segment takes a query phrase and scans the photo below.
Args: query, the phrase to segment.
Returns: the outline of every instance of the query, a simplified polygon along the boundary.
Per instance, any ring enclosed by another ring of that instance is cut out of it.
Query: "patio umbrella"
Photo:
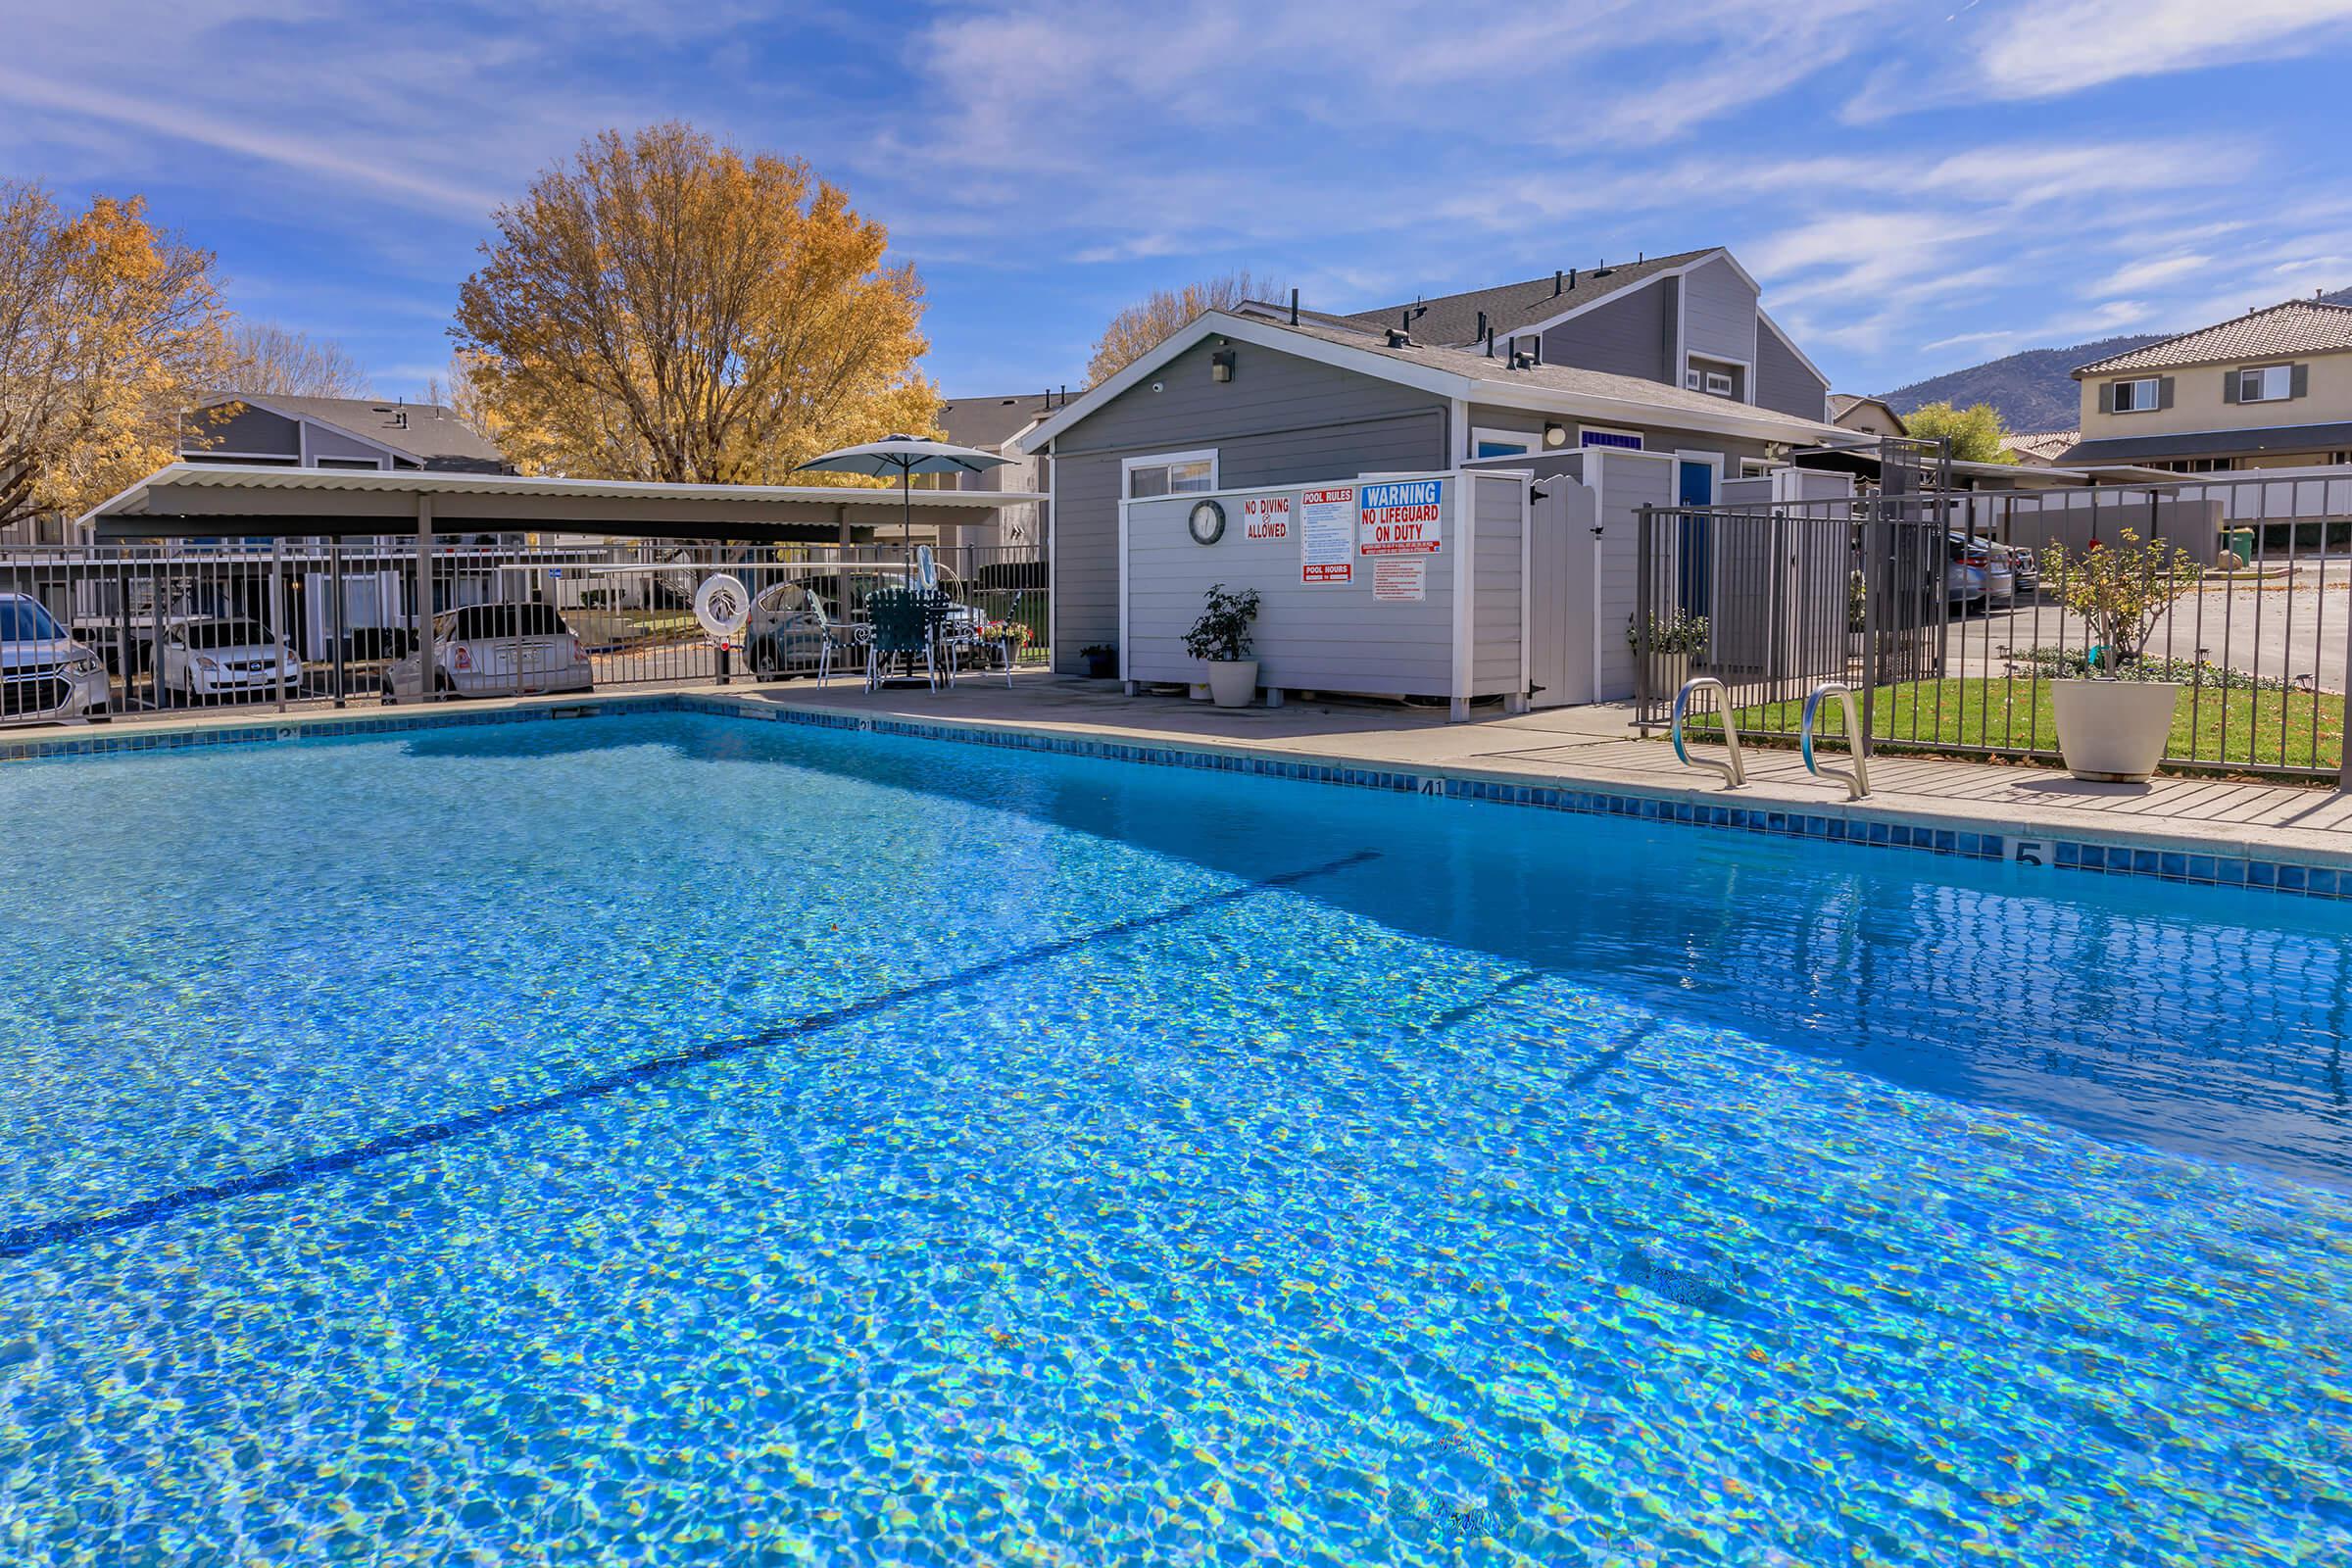
[[[980,450],[895,433],[880,440],[827,453],[800,465],[798,469],[854,472],[887,477],[895,474],[901,478],[903,499],[903,544],[910,540],[910,478],[913,473],[978,472],[1009,463],[1009,459]]]

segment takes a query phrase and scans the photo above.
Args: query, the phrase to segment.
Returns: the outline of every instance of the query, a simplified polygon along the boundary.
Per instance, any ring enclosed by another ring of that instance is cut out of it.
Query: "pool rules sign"
[[[1373,483],[1360,486],[1357,525],[1357,553],[1369,559],[1375,600],[1393,603],[1416,603],[1426,599],[1427,562],[1442,552],[1443,480],[1431,479]]]
[[[1353,576],[1353,531],[1357,501],[1357,485],[1308,487],[1301,494],[1298,529],[1300,546],[1300,583],[1305,586],[1347,586]]]

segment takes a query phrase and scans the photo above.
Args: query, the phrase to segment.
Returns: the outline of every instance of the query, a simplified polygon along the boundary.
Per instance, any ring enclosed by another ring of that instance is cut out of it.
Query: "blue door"
[[[1677,580],[1679,608],[1689,614],[1703,615],[1709,612],[1711,520],[1685,514],[1679,523],[1680,543]],[[1695,508],[1713,505],[1714,466],[1704,463],[1678,461],[1677,498],[1679,506]]]

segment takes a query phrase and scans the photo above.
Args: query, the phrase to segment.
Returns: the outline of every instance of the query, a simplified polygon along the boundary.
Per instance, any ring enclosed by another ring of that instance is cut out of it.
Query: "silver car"
[[[448,695],[509,696],[591,690],[592,666],[582,643],[553,606],[535,602],[471,606],[438,614],[433,621],[433,691]],[[387,666],[381,691],[386,700],[418,695],[422,689],[420,650]]]
[[[106,711],[111,692],[103,659],[96,651],[74,639],[40,601],[25,593],[0,593],[0,722],[39,722],[74,718]]]
[[[290,646],[257,622],[241,619],[188,618],[166,625],[158,652],[158,680],[168,700],[189,705],[249,695],[299,694],[303,665]]]

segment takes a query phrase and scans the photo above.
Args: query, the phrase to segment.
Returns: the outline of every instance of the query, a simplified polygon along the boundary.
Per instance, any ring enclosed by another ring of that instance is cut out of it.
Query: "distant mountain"
[[[2069,373],[2075,368],[2177,334],[2120,335],[2069,347],[2029,350],[1913,383],[1882,395],[1898,413],[1907,414],[1927,403],[1946,401],[1960,407],[1989,402],[2012,431],[2027,432],[2071,429],[2079,423],[2080,406],[2079,387]],[[2322,296],[2328,303],[2352,304],[2352,287]]]

